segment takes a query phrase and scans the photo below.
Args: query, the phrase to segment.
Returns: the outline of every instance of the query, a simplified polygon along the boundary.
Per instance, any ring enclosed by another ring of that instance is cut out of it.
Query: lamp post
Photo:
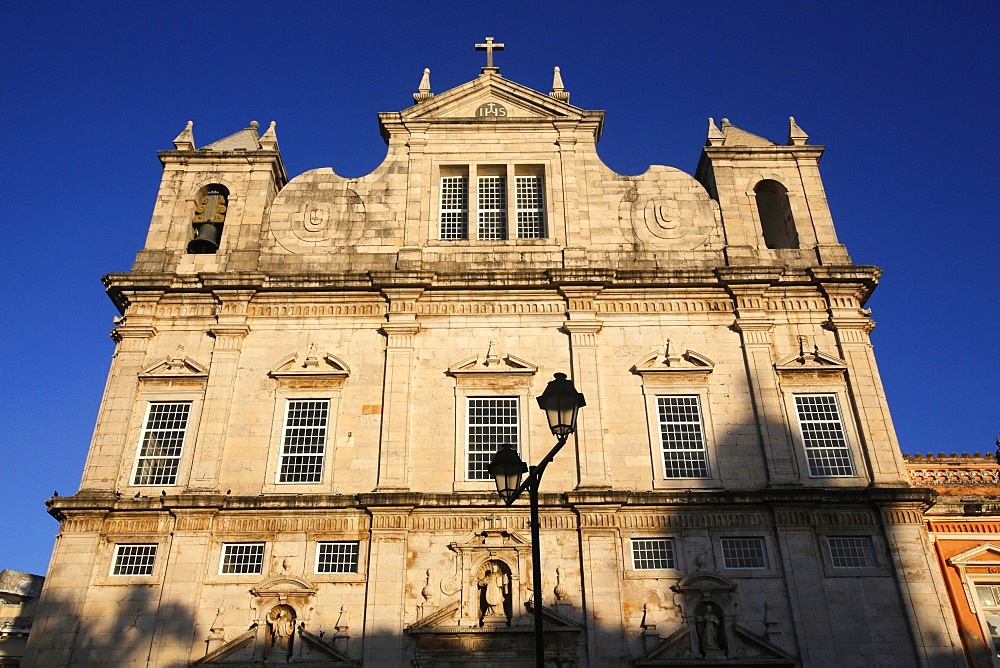
[[[541,396],[537,397],[538,406],[545,410],[551,432],[559,439],[555,445],[536,466],[528,466],[519,456],[511,443],[502,443],[487,469],[496,481],[498,493],[509,507],[527,488],[529,492],[533,571],[532,577],[536,667],[544,668],[544,639],[543,635],[538,492],[542,475],[546,467],[565,444],[569,436],[575,432],[577,413],[586,404],[583,394],[577,392],[571,380],[563,373],[556,373]],[[521,483],[521,478],[527,471],[528,477]]]

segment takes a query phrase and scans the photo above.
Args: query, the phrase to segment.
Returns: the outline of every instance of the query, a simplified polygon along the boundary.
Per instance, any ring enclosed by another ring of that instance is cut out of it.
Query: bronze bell
[[[215,224],[211,223],[202,223],[198,225],[196,236],[188,245],[187,251],[193,254],[214,254],[219,248],[218,240],[219,236],[219,231]]]

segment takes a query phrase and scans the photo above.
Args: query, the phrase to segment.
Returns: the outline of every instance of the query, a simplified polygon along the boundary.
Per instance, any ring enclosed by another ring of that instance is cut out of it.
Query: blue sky
[[[1000,426],[997,248],[1000,141],[994,116],[1000,103],[1000,5],[993,3],[625,3],[605,2],[381,3],[49,3],[12,1],[0,8],[0,219],[7,234],[0,270],[4,383],[0,407],[0,566],[44,574],[58,526],[42,505],[55,489],[65,496],[77,490],[113,349],[109,334],[116,311],[102,291],[101,275],[128,269],[145,236],[161,173],[155,151],[172,148],[171,140],[191,118],[199,146],[259,121],[263,127],[274,119],[289,176],[326,165],[349,177],[370,172],[386,155],[375,113],[409,107],[424,67],[431,68],[435,93],[474,79],[485,58],[472,47],[489,34],[507,46],[495,59],[504,77],[546,92],[557,64],[575,105],[608,112],[599,151],[610,168],[631,175],[659,163],[694,172],[710,115],[783,143],[790,114],[811,136],[810,143],[828,146],[821,168],[836,227],[855,262],[884,267],[882,283],[869,303],[878,324],[872,338],[903,451],[991,451]]]

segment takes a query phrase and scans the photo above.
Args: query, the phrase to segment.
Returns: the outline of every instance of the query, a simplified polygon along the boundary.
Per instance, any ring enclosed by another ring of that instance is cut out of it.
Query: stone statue
[[[505,603],[510,592],[510,579],[497,562],[488,562],[484,574],[479,583],[479,587],[482,591],[482,602],[480,619],[487,617],[506,617]]]
[[[269,631],[270,649],[267,657],[287,657],[291,655],[292,644],[295,627],[295,614],[293,609],[286,605],[278,605],[271,609],[267,616],[267,622]]]

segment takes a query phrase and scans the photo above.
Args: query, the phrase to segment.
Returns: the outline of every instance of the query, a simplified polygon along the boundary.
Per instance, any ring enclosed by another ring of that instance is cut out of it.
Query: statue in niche
[[[722,612],[716,604],[707,601],[700,603],[696,611],[696,626],[700,652],[703,657],[717,657],[726,654],[727,647],[723,622]]]
[[[289,605],[281,604],[271,609],[266,618],[268,627],[268,643],[269,649],[266,655],[268,659],[289,658],[291,654],[296,618],[295,612]]]
[[[482,625],[489,622],[503,621],[509,624],[511,604],[511,580],[508,568],[502,562],[495,560],[489,560],[479,569],[478,586],[480,593],[479,620]]]

